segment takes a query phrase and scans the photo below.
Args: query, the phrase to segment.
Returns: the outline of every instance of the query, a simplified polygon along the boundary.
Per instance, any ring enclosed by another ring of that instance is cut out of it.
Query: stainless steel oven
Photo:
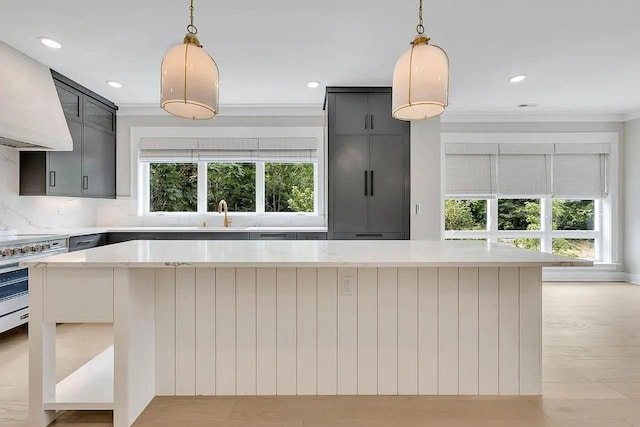
[[[19,266],[19,262],[62,253],[67,251],[67,239],[59,236],[25,235],[18,235],[14,236],[4,236],[0,238],[0,333],[18,326],[27,322],[29,313],[28,280],[28,270]]]

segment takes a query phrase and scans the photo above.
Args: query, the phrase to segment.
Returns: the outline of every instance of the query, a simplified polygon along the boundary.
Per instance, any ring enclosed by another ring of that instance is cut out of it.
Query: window
[[[540,200],[534,199],[500,199],[498,202],[498,230],[540,230],[541,219]]]
[[[445,201],[445,230],[487,230],[487,200],[468,200],[450,199]]]
[[[618,135],[614,133],[481,133],[444,133],[444,239],[484,239],[509,246],[608,263],[617,261],[618,206],[617,195],[618,178],[611,166],[618,163]]]
[[[150,164],[150,208],[150,212],[197,212],[198,165],[193,163],[171,163],[157,164]]]
[[[256,212],[256,164],[252,163],[207,163],[207,212],[216,212],[220,201],[224,199],[227,203],[229,211],[238,212]]]
[[[598,261],[602,259],[601,244],[602,235],[598,212],[602,203],[602,200],[578,200],[544,198],[540,199],[509,199],[467,200],[449,199],[445,201],[445,239],[450,240],[467,240],[484,239],[517,248],[553,253],[559,255]]]
[[[144,211],[150,213],[194,213],[217,212],[219,202],[224,199],[227,203],[230,212],[257,213],[316,213],[317,190],[316,163],[308,162],[277,163],[273,162],[216,162],[171,163],[157,162],[143,163],[143,171],[147,173],[145,183],[148,193],[148,204]]]
[[[314,212],[314,164],[279,163],[265,163],[265,212]]]

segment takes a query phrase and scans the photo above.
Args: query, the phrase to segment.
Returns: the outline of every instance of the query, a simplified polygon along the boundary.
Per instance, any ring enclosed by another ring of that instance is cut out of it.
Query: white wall
[[[630,280],[636,283],[640,283],[640,164],[640,118],[626,123],[625,128],[624,166],[624,180],[625,184],[624,195],[624,209],[625,213],[624,232],[625,236],[624,255],[625,271],[630,275]]]
[[[415,240],[431,239],[440,240],[442,232],[442,218],[443,214],[442,203],[441,154],[441,127],[440,118],[412,123],[411,128],[411,238]],[[416,213],[416,205],[420,205],[420,213]]]
[[[56,228],[77,227],[90,227],[96,225],[96,208],[99,201],[91,199],[77,199],[66,197],[19,196],[19,152],[13,149],[0,146],[0,230],[15,229],[22,233],[32,233],[47,232]]]

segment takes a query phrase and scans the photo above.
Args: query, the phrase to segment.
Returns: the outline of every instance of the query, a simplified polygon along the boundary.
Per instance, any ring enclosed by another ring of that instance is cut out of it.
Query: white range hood
[[[41,150],[72,151],[73,143],[49,68],[5,44],[0,41],[0,145],[8,146],[21,150]]]

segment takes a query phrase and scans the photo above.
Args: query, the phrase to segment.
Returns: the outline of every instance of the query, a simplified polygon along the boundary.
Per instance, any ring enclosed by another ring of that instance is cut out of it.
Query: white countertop
[[[593,266],[591,262],[499,245],[472,241],[266,241],[178,241],[132,241],[44,258],[21,264],[27,267],[104,267],[108,268],[127,267],[155,268],[166,267],[379,267],[450,267],[471,266],[500,267],[508,266],[563,267]]]
[[[262,227],[192,227],[168,226],[162,227],[156,227],[134,226],[132,227],[95,227],[73,228],[63,228],[51,230],[51,233],[59,235],[65,235],[70,237],[111,232],[174,232],[176,233],[189,232],[205,233],[210,232],[240,232],[245,233],[258,232],[273,232],[277,233],[288,232],[327,232],[327,227],[307,227],[303,226],[293,227],[272,227],[268,226]]]

